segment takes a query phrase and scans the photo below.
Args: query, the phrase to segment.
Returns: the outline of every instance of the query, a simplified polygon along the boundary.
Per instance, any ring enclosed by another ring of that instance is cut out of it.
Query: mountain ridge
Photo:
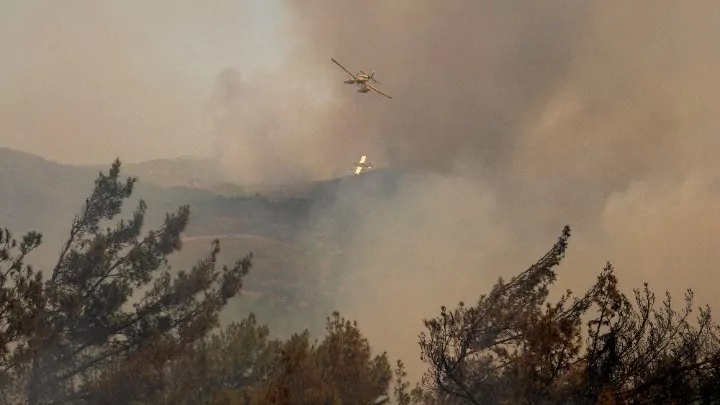
[[[208,254],[212,238],[220,238],[222,263],[231,263],[250,252],[254,253],[254,266],[246,281],[247,288],[254,293],[252,299],[233,301],[223,319],[233,320],[233,314],[253,312],[280,333],[293,332],[306,320],[323,318],[329,305],[325,296],[317,290],[322,251],[312,249],[313,243],[298,244],[296,239],[309,221],[312,197],[293,197],[274,199],[259,195],[244,195],[222,196],[208,190],[176,186],[166,186],[144,181],[141,174],[132,197],[125,205],[121,218],[128,217],[141,198],[147,202],[147,208],[145,229],[153,229],[161,224],[167,212],[174,212],[180,205],[189,204],[191,211],[190,221],[183,238],[183,249],[171,258],[173,268],[185,268],[194,265]],[[82,207],[82,203],[92,189],[94,180],[100,171],[106,173],[110,166],[75,166],[54,162],[26,152],[0,147],[0,228],[7,228],[18,238],[31,229],[42,233],[44,242],[32,255],[29,261],[40,270],[51,268],[57,259],[57,252],[65,238],[73,217]],[[133,173],[123,163],[121,177],[138,175]]]

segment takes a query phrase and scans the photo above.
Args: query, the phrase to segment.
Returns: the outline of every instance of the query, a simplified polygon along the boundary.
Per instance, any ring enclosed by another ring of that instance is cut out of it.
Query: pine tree
[[[694,403],[709,403],[720,400],[720,329],[711,319],[709,307],[701,308],[695,323],[690,317],[693,305],[692,291],[688,290],[683,310],[675,310],[669,293],[659,309],[655,304],[655,297],[646,284],[644,290],[635,290],[635,305],[620,291],[613,267],[609,263],[599,275],[596,283],[580,298],[572,298],[569,290],[555,304],[547,301],[549,290],[556,277],[555,269],[564,256],[570,234],[570,227],[565,227],[557,243],[541,260],[508,282],[500,279],[489,294],[481,296],[474,306],[461,304],[453,312],[442,307],[440,317],[425,321],[427,330],[420,338],[422,357],[430,368],[423,381],[439,403],[494,404]],[[583,329],[583,321],[589,318],[587,326]]]
[[[218,314],[232,297],[238,294],[251,265],[250,253],[231,267],[219,267],[216,262],[220,247],[218,240],[213,242],[209,255],[188,271],[170,271],[167,257],[181,248],[181,235],[188,223],[190,213],[189,206],[182,206],[174,214],[167,214],[162,226],[141,236],[146,209],[142,199],[130,219],[110,224],[122,211],[123,204],[132,194],[137,178],[119,179],[121,161],[115,160],[107,175],[100,173],[90,194],[80,212],[74,219],[56,264],[48,273],[49,279],[43,282],[41,274],[23,263],[25,256],[42,241],[38,233],[29,233],[19,245],[5,232],[0,242],[6,246],[0,253],[0,264],[6,265],[2,272],[0,301],[2,357],[0,384],[17,387],[20,380],[24,385],[23,393],[14,390],[15,398],[24,398],[29,405],[76,403],[129,403],[134,396],[141,395],[143,386],[132,385],[132,370],[143,369],[149,364],[158,366],[172,359],[206,335],[218,322]]]

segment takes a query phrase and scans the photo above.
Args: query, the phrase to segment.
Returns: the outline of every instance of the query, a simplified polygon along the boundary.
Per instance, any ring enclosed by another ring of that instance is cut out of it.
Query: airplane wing
[[[331,58],[332,62],[333,62],[346,72],[352,76],[353,78],[357,80],[358,78],[358,77],[349,71],[344,67],[337,61],[333,58]]]
[[[366,86],[371,89],[385,96],[390,99],[392,98],[391,96],[378,89],[374,87],[368,83],[365,83]]]
[[[365,162],[366,161],[366,157],[367,156],[363,155],[360,160],[359,163],[361,164]]]
[[[358,167],[360,166],[356,167],[354,174],[356,175],[360,174],[361,170],[362,172],[362,167]]]

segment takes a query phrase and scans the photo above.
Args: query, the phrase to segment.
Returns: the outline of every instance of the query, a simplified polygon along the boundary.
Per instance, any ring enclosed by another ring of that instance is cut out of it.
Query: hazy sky
[[[284,43],[276,31],[284,19],[280,0],[216,0],[200,3],[188,0],[122,1],[73,0],[61,3],[47,0],[0,0],[0,145],[29,151],[58,161],[72,163],[106,163],[118,155],[127,162],[183,155],[207,155],[211,153],[214,133],[206,117],[206,107],[218,73],[227,68],[240,69],[245,77],[252,78],[256,69],[275,68],[282,58]]]
[[[720,305],[716,292],[720,259],[720,113],[720,3],[716,0],[600,0],[566,1],[528,0],[365,0],[359,8],[356,0],[214,1],[55,2],[1,0],[0,13],[0,143],[65,162],[106,163],[116,155],[129,161],[180,155],[208,155],[221,152],[225,166],[238,182],[281,181],[324,178],[348,173],[348,165],[364,153],[374,164],[427,169],[429,173],[403,176],[393,197],[369,195],[377,204],[361,203],[350,190],[317,216],[345,215],[349,208],[369,210],[352,224],[353,238],[343,248],[350,256],[339,270],[354,276],[338,304],[346,316],[358,319],[372,341],[418,370],[417,336],[423,318],[462,298],[472,303],[500,275],[511,277],[541,256],[567,223],[574,232],[559,284],[579,289],[591,284],[607,259],[614,263],[625,291],[649,281],[656,290],[695,287],[699,302]],[[381,87],[393,96],[391,100],[344,85],[345,74],[329,61],[333,56],[352,70],[375,70]]]

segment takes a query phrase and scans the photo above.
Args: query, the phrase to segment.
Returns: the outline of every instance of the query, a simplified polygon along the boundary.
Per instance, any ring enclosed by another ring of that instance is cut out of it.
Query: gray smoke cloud
[[[415,378],[421,371],[416,343],[422,318],[436,314],[440,305],[453,305],[460,299],[471,301],[488,290],[498,275],[508,277],[526,268],[549,248],[566,222],[574,228],[569,255],[561,271],[558,288],[582,289],[590,285],[606,260],[613,261],[626,291],[648,280],[653,288],[681,294],[685,287],[693,287],[700,303],[720,304],[713,293],[718,280],[714,273],[720,254],[713,246],[720,235],[718,194],[719,117],[713,110],[720,100],[720,49],[714,43],[720,32],[720,7],[710,0],[685,4],[669,1],[606,2],[402,1],[318,1],[290,1],[295,51],[291,65],[295,71],[324,77],[331,90],[332,108],[313,124],[327,133],[341,132],[354,143],[341,145],[335,156],[363,153],[382,164],[427,172],[402,176],[393,195],[371,192],[364,197],[375,201],[372,209],[354,197],[339,198],[330,212],[340,217],[347,207],[364,212],[352,223],[353,235],[344,247],[347,259],[341,266],[348,274],[338,305],[348,316],[357,318],[373,343],[410,363]],[[382,89],[394,96],[391,101],[370,93],[361,95],[342,81],[345,74],[328,60],[332,55],[352,71],[375,70]]]
[[[213,151],[214,156],[230,180],[240,184],[255,183],[290,184],[295,182],[326,179],[340,173],[334,170],[339,162],[333,162],[332,152],[339,144],[339,140],[334,134],[316,127],[315,123],[321,121],[326,113],[321,103],[307,97],[304,83],[289,75],[272,71],[256,75],[255,80],[244,80],[240,70],[230,68],[225,70],[217,77],[215,86],[208,103],[206,120],[211,123],[214,138]],[[341,161],[341,165],[346,169],[349,162]]]
[[[276,25],[285,54],[279,65],[261,70],[264,49],[280,48],[255,26],[251,2],[217,1],[213,7],[186,2],[77,3],[83,7],[59,7],[42,0],[1,3],[0,26],[0,141],[67,163],[106,163],[118,155],[126,161],[191,154],[215,155],[231,180],[240,183],[280,183],[324,179],[347,174],[358,157],[365,154],[378,167],[389,166],[407,170],[392,186],[392,191],[346,182],[330,205],[315,207],[315,215],[328,223],[344,223],[336,271],[345,276],[337,287],[337,306],[347,318],[357,318],[373,345],[407,361],[415,378],[422,370],[416,344],[422,318],[436,314],[439,306],[473,299],[488,290],[496,277],[516,274],[544,253],[567,222],[575,229],[558,287],[586,288],[607,259],[616,265],[624,289],[649,281],[656,290],[695,288],[698,300],[717,306],[715,269],[720,258],[715,242],[720,236],[719,139],[720,71],[720,6],[712,0],[679,3],[670,0],[546,2],[541,1],[319,0],[286,0],[287,19]],[[342,84],[346,74],[329,61],[333,56],[352,71],[372,71],[392,100]]]

